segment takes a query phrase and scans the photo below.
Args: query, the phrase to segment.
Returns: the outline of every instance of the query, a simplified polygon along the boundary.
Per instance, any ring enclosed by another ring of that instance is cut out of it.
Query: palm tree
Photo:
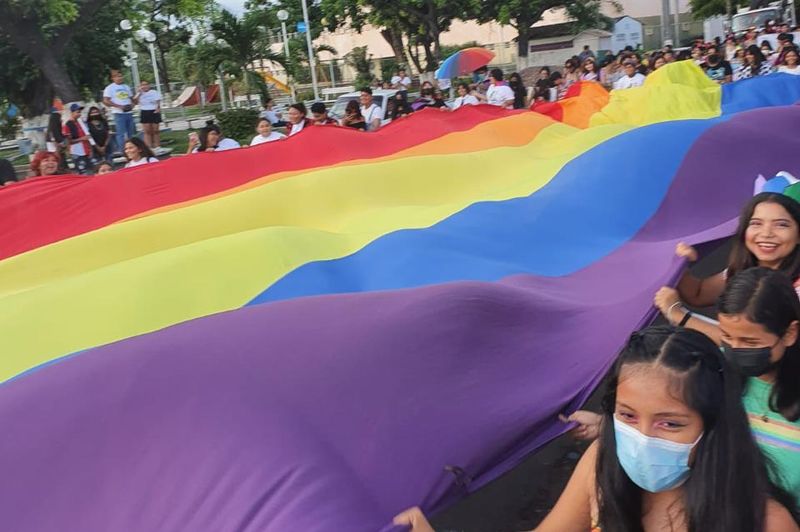
[[[291,61],[289,71],[292,73],[293,77],[303,83],[310,82],[310,74],[307,44],[305,39],[295,38],[289,41],[289,45]],[[339,55],[337,50],[330,45],[321,44],[313,48],[318,79],[331,81],[328,79],[329,74],[322,65],[319,57],[321,52],[327,52],[335,56]]]
[[[248,93],[253,86],[263,93],[268,91],[264,79],[254,69],[255,64],[261,60],[272,61],[285,67],[285,59],[280,54],[275,54],[270,50],[268,41],[257,16],[246,14],[241,20],[227,10],[222,10],[215,20],[211,23],[211,30],[217,39],[217,43],[221,46],[221,53],[219,65],[223,72],[244,84]]]
[[[176,65],[183,79],[190,83],[199,87],[202,92],[215,83],[219,73],[220,64],[225,60],[225,49],[215,43],[201,40],[193,45],[186,45],[179,48],[175,53]]]

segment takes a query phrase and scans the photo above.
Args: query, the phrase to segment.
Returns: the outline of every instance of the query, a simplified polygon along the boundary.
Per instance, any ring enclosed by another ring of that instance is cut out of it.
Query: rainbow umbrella
[[[453,54],[444,60],[439,68],[435,73],[436,79],[447,79],[456,77],[462,74],[470,73],[479,68],[486,65],[495,57],[494,53],[484,48],[478,47],[471,47],[459,51]]]

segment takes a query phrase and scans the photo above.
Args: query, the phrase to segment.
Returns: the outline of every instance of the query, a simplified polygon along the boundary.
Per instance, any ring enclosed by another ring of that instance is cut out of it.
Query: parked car
[[[394,103],[394,97],[398,91],[391,89],[377,89],[372,92],[373,99],[373,103],[379,106],[382,111],[382,126],[390,122]],[[329,115],[339,121],[344,115],[347,104],[352,100],[360,101],[360,92],[356,91],[339,96],[329,111]]]

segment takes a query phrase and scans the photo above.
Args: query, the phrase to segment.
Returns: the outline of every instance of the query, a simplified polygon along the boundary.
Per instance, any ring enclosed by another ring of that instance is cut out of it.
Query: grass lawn
[[[161,145],[165,148],[169,148],[173,150],[171,156],[180,155],[185,154],[188,146],[188,136],[191,130],[184,131],[177,131],[161,132]]]

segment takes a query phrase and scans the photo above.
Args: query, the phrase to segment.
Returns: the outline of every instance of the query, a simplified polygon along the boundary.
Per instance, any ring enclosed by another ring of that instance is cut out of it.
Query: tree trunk
[[[524,63],[528,67],[529,42],[530,40],[530,29],[533,23],[530,19],[522,18],[516,19],[516,28],[518,32],[517,47],[518,45],[518,64]]]
[[[407,51],[410,58],[414,64],[418,73],[422,73],[423,71],[421,64],[419,60],[419,56],[412,48],[412,44],[410,38],[407,47]]]
[[[426,64],[425,68],[425,72],[433,72],[436,68],[436,60],[434,54],[432,50],[432,43],[430,38],[427,34],[422,37],[422,43],[423,49],[425,53]]]
[[[69,76],[63,62],[61,53],[57,54],[48,46],[42,44],[41,48],[29,51],[21,50],[24,53],[29,56],[40,69],[42,73],[51,86],[55,95],[61,98],[65,102],[76,101],[80,99],[80,92]]]
[[[406,59],[401,36],[392,28],[385,28],[380,31],[381,35],[391,47],[397,62],[402,65],[406,64]]]
[[[168,76],[167,68],[166,53],[164,49],[159,46],[159,57],[160,61],[159,71],[161,75],[161,80],[164,86],[162,90],[166,93],[168,91],[170,80]]]

